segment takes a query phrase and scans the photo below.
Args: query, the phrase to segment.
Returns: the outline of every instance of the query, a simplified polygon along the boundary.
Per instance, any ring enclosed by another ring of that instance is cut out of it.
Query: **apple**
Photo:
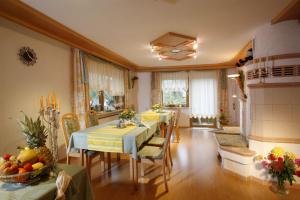
[[[11,156],[10,154],[4,154],[3,157],[4,160],[8,161]]]
[[[33,170],[32,165],[31,163],[26,163],[23,167],[27,172],[28,170],[28,172]]]
[[[39,156],[38,158],[38,162],[45,163],[45,158],[43,156]]]

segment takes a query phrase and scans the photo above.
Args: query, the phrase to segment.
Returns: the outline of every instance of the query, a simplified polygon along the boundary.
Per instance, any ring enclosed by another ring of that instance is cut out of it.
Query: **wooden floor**
[[[216,146],[212,133],[205,130],[196,128],[192,129],[181,129],[181,142],[178,144],[172,144],[172,151],[174,164],[169,182],[169,192],[165,193],[162,176],[160,176],[160,168],[153,169],[151,173],[146,174],[145,178],[140,178],[138,191],[134,191],[132,183],[129,176],[129,161],[125,160],[119,162],[114,162],[111,171],[111,175],[99,171],[99,163],[93,164],[92,179],[92,185],[96,200],[103,200],[108,199],[112,200],[129,199],[131,200],[146,199],[194,200],[200,199],[203,200],[222,200],[226,199],[233,200],[258,200],[262,199],[267,200],[286,199],[293,200],[300,199],[300,189],[290,189],[290,194],[286,196],[277,195],[270,191],[269,186],[264,186],[252,181],[245,181],[223,170],[217,157]]]

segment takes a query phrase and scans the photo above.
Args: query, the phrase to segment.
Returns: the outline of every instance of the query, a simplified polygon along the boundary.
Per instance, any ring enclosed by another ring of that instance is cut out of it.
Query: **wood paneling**
[[[272,19],[271,23],[274,24],[284,21],[289,20],[299,20],[300,22],[300,0],[292,0],[281,12]]]
[[[251,64],[255,63],[264,62],[268,60],[268,61],[290,59],[300,58],[300,53],[291,53],[287,54],[283,54],[275,55],[264,57],[255,58],[254,60],[250,61],[247,62],[245,66],[251,65]]]
[[[300,138],[284,138],[268,137],[263,137],[254,135],[250,135],[248,138],[252,140],[254,140],[262,142],[280,143],[285,143],[300,144]]]
[[[33,30],[48,36],[52,38],[62,42],[73,47],[78,48],[86,52],[114,63],[122,66],[126,68],[135,70],[137,65],[129,61],[125,58],[106,48],[83,36],[70,29],[62,24],[58,22],[20,1],[14,0],[6,0],[1,2],[0,11],[0,16],[10,20],[27,27]]]
[[[280,83],[265,83],[251,84],[246,85],[250,88],[275,88],[290,87],[300,87],[300,82],[285,82]]]

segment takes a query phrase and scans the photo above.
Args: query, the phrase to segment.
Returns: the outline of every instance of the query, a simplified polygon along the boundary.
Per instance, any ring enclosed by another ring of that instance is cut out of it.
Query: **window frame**
[[[174,108],[178,107],[189,108],[189,89],[187,89],[186,94],[186,103],[185,105],[181,104],[177,105],[169,104],[170,105],[165,105],[163,101],[163,91],[161,91],[161,101],[163,106],[167,108],[171,108],[176,107]]]

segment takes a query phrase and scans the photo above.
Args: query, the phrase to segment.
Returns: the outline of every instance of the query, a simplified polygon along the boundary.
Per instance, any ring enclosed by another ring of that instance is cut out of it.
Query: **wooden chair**
[[[142,149],[138,151],[138,156],[135,168],[136,169],[135,174],[136,179],[138,179],[138,168],[137,164],[140,163],[141,165],[141,175],[143,176],[144,174],[143,163],[146,163],[150,161],[151,164],[156,163],[158,163],[162,165],[162,169],[164,181],[164,183],[166,191],[168,191],[167,179],[166,174],[166,167],[168,167],[167,155],[170,144],[170,140],[173,129],[174,123],[174,117],[172,117],[169,125],[168,128],[164,144],[162,147],[154,146],[147,146],[142,147]]]
[[[176,116],[174,125],[175,131],[175,135],[176,133],[174,141],[175,142],[179,143],[180,139],[179,123],[179,121],[181,113],[181,108],[178,108],[176,112]]]
[[[146,145],[153,146],[163,147],[163,146],[165,143],[165,139],[166,138],[162,137],[155,136],[151,138],[146,144]],[[171,147],[169,144],[168,149],[168,156],[170,160],[171,166],[173,166],[173,162],[171,152]],[[176,121],[177,121],[177,116],[179,115],[175,115],[175,121],[174,120],[174,114],[172,114],[171,121],[173,117],[173,124],[172,126],[174,126],[174,122]],[[170,122],[169,126],[171,126],[171,124]],[[172,129],[173,131],[173,128]]]
[[[97,116],[97,112],[92,110],[90,110],[86,112],[85,121],[87,129],[89,127],[100,125],[99,124]]]
[[[71,113],[67,113],[62,116],[62,125],[64,134],[64,138],[66,147],[67,157],[67,164],[70,164],[70,158],[73,157],[80,157],[84,158],[84,153],[87,161],[86,165],[87,163],[88,174],[90,178],[91,176],[91,171],[90,164],[92,159],[96,157],[99,153],[95,151],[91,151],[87,150],[83,151],[82,149],[79,153],[76,149],[71,149],[70,152],[68,148],[69,144],[69,139],[72,133],[80,130],[80,125],[78,119],[78,118],[75,114]],[[84,159],[81,160],[81,164],[83,167],[84,163]]]

